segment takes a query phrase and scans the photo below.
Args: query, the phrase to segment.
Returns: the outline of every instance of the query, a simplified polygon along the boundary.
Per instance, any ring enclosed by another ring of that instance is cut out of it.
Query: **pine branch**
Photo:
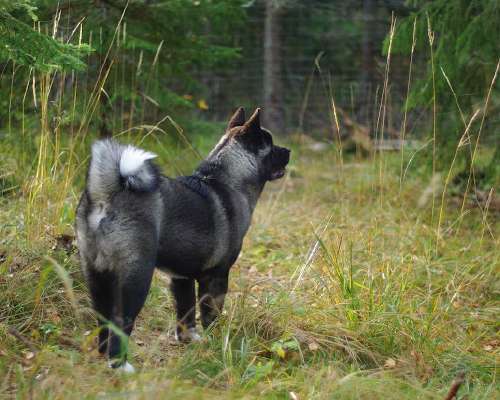
[[[86,45],[77,46],[69,44],[65,44],[44,34],[38,32],[28,25],[12,16],[8,12],[0,11],[0,60],[12,60],[19,64],[29,66],[44,71],[49,71],[55,69],[73,69],[80,70],[84,69],[86,65],[81,59],[83,55],[91,51],[90,47]]]

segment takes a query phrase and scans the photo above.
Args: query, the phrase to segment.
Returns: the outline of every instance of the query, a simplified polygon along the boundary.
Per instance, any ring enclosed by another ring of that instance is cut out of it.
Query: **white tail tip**
[[[120,168],[120,175],[124,177],[134,175],[141,167],[145,161],[157,157],[156,154],[128,145],[124,150],[121,156],[119,170]]]

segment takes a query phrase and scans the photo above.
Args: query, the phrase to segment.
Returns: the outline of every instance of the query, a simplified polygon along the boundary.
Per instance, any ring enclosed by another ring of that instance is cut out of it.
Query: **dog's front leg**
[[[199,298],[202,325],[204,329],[207,329],[222,311],[226,294],[228,290],[228,278],[229,270],[224,270],[214,269],[206,272],[199,280],[198,296]]]
[[[176,335],[176,340],[183,342],[198,341],[200,338],[196,331],[196,323],[195,318],[196,308],[195,283],[193,279],[180,279],[172,278],[170,287],[174,298],[177,318]]]

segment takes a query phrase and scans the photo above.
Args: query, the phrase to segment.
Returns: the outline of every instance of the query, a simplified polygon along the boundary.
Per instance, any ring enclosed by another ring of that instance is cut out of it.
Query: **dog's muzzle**
[[[272,153],[272,171],[270,175],[270,180],[275,180],[281,178],[285,175],[287,165],[289,161],[290,157],[290,150],[284,147],[274,146]]]

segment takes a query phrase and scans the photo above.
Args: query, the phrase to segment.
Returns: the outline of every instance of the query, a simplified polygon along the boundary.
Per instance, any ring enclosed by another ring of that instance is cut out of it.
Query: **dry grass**
[[[319,154],[296,148],[289,177],[268,186],[257,210],[244,249],[231,274],[231,289],[223,317],[201,343],[181,347],[173,341],[174,316],[166,277],[157,272],[150,295],[133,336],[130,356],[140,372],[128,377],[110,370],[96,352],[94,320],[74,249],[54,232],[71,232],[72,211],[64,219],[46,221],[50,226],[36,238],[26,241],[23,213],[26,199],[22,193],[2,198],[0,220],[3,236],[0,251],[0,396],[24,398],[238,398],[361,399],[444,398],[456,374],[465,370],[466,379],[459,392],[460,398],[489,399],[498,396],[497,370],[499,350],[498,324],[499,216],[472,211],[462,215],[446,205],[442,216],[439,252],[435,253],[436,227],[431,224],[431,208],[420,209],[415,205],[424,188],[414,178],[406,180],[400,192],[399,155],[382,156],[386,165],[384,180],[379,180],[379,163],[345,161],[341,172],[337,166],[335,149]],[[69,187],[63,201],[67,210],[74,210],[79,188]],[[144,145],[165,155],[165,150],[150,142]],[[53,196],[46,192],[45,207],[50,210]]]

